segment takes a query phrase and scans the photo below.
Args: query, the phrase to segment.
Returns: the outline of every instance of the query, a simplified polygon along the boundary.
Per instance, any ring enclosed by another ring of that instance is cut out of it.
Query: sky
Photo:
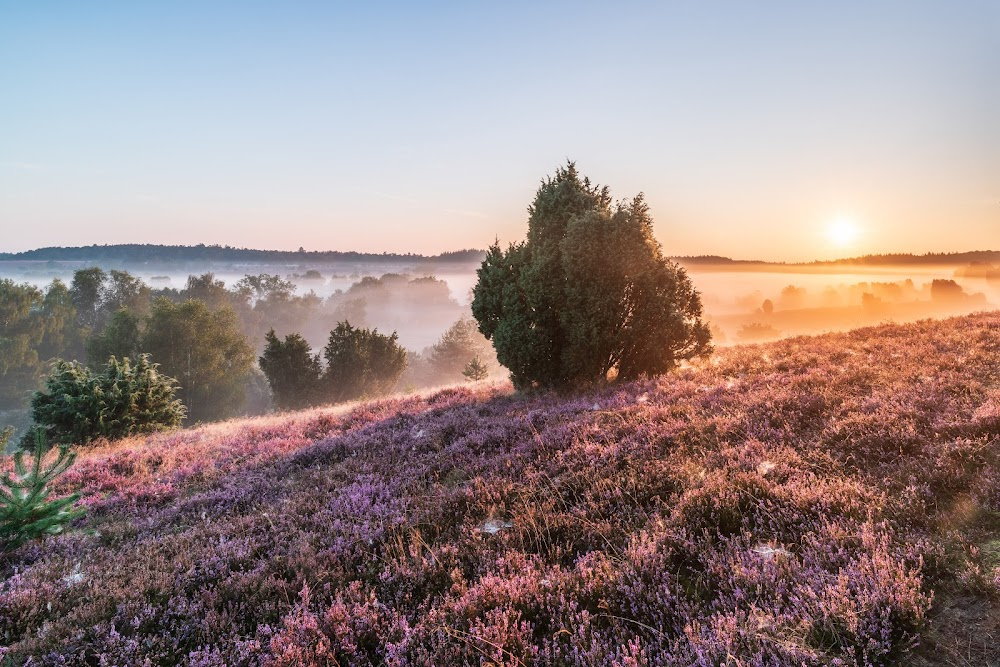
[[[1000,248],[1000,2],[616,2],[405,3],[401,2],[54,2],[0,3],[0,252],[39,247],[119,243],[218,244],[257,248],[429,253],[517,241],[527,234],[527,209],[541,180],[567,161],[621,199],[645,192],[665,253],[797,261],[887,252],[945,252]]]

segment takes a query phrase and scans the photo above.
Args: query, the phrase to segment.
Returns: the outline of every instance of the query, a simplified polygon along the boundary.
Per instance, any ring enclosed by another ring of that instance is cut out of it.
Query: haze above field
[[[56,243],[214,243],[287,249],[350,248],[369,252],[422,253],[523,239],[528,205],[540,180],[568,157],[619,198],[646,192],[659,238],[670,255],[721,255],[793,262],[883,252],[949,252],[1000,245],[1000,87],[1000,6],[990,1],[744,6],[566,3],[471,6],[202,3],[136,4],[9,4],[0,10],[0,202],[4,250],[15,251]]]

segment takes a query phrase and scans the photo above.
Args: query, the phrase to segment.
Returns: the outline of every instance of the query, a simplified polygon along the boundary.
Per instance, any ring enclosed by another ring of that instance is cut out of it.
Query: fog
[[[962,266],[824,266],[820,268],[777,265],[696,265],[685,267],[702,295],[706,318],[714,325],[717,344],[730,344],[752,339],[835,331],[884,322],[901,322],[959,314],[997,307],[1000,302],[1000,279]],[[458,318],[469,315],[470,292],[477,280],[473,264],[436,271],[410,265],[370,263],[349,265],[187,265],[180,268],[151,270],[138,266],[105,266],[101,268],[124,268],[155,290],[184,290],[189,276],[211,272],[230,289],[246,275],[272,274],[293,282],[296,296],[314,295],[318,302],[306,319],[295,318],[271,323],[280,334],[301,332],[314,347],[321,347],[338,318],[385,332],[397,331],[401,344],[417,353],[434,344]],[[0,261],[0,276],[44,288],[56,277],[69,284],[75,270],[86,265],[76,262]],[[963,295],[933,295],[933,281],[953,280],[962,289]]]
[[[975,272],[959,266],[825,266],[821,268],[770,266],[757,270],[727,266],[702,266],[688,267],[689,275],[702,294],[706,318],[712,323],[716,344],[722,345],[797,335],[837,331],[886,322],[907,322],[932,317],[945,317],[996,308],[1000,301],[1000,280],[968,275]]]

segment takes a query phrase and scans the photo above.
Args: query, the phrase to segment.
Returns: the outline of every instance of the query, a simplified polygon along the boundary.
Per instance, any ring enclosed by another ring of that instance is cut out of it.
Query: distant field
[[[237,421],[84,450],[58,491],[82,490],[89,515],[67,534],[17,550],[0,568],[0,657],[18,665],[714,665],[997,665],[1000,656],[1000,310],[974,315],[722,349],[709,361],[660,378],[571,396],[521,396],[504,386],[451,389],[425,395]]]

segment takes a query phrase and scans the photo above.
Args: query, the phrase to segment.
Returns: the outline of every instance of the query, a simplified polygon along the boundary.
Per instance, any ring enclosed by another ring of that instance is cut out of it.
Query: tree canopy
[[[503,250],[494,243],[478,271],[478,282],[473,291],[472,310],[482,333],[493,342],[499,362],[509,369],[516,388],[576,386],[615,377],[628,379],[665,372],[678,362],[711,352],[710,331],[702,319],[701,297],[684,270],[666,258],[652,232],[652,219],[642,195],[614,204],[608,188],[594,185],[570,163],[543,181],[529,210],[528,238]]]

